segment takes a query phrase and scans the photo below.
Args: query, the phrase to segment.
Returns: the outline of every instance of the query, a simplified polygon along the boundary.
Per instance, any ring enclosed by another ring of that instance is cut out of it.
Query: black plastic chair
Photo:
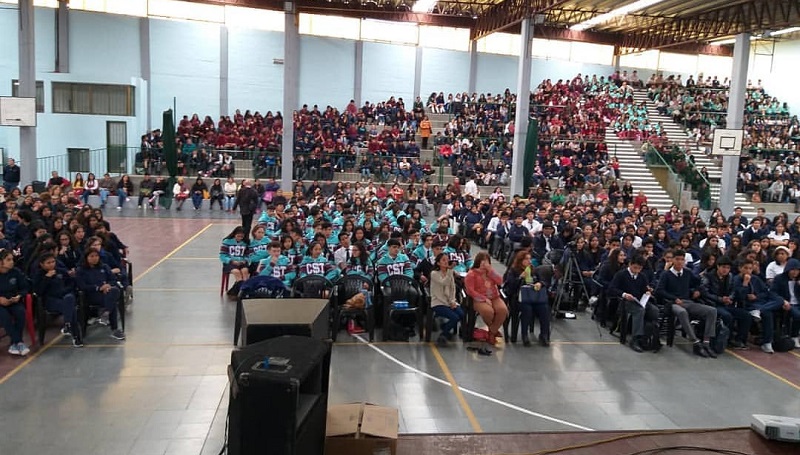
[[[334,286],[327,278],[321,275],[307,275],[294,281],[290,293],[290,298],[323,299],[327,299],[331,297]]]
[[[387,322],[393,315],[406,314],[414,314],[416,318],[416,323],[418,334],[422,340],[424,338],[423,327],[423,321],[425,314],[425,306],[422,302],[423,295],[418,283],[413,279],[404,275],[397,275],[390,276],[381,283],[383,298],[383,303],[384,329],[382,333],[382,340],[387,342],[387,332],[386,328]],[[408,301],[409,308],[399,309],[393,309],[392,304],[397,301]]]
[[[331,323],[331,339],[336,342],[340,326],[341,318],[343,315],[354,316],[363,316],[366,322],[366,329],[369,335],[369,342],[374,341],[374,310],[373,306],[356,309],[345,309],[344,306],[349,299],[366,289],[368,293],[373,294],[374,283],[364,276],[356,275],[345,275],[335,284],[334,297],[332,300]]]
[[[88,322],[93,306],[89,304],[84,291],[78,291],[76,296],[78,311],[78,320],[81,325],[81,333],[86,337]],[[126,302],[124,288],[120,290],[120,296],[117,302],[117,307],[119,326],[122,331],[125,331],[125,312]],[[94,306],[94,308],[99,308],[99,306]]]

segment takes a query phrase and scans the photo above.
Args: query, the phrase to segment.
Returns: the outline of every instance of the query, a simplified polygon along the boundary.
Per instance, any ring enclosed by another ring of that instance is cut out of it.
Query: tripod
[[[563,271],[562,276],[558,283],[556,296],[553,307],[553,317],[560,318],[574,319],[575,315],[573,311],[577,309],[578,303],[581,297],[585,297],[586,301],[589,301],[590,295],[580,274],[580,270],[575,252],[568,247],[565,251],[561,263],[563,267]],[[562,304],[568,302],[574,307],[570,309],[562,309]]]

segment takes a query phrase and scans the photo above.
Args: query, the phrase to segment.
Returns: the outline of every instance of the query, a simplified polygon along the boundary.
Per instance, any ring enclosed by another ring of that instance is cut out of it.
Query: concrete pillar
[[[139,95],[145,97],[146,110],[144,114],[146,127],[148,131],[153,129],[152,123],[151,102],[151,69],[150,46],[150,20],[147,16],[139,19],[140,62],[141,74],[142,79],[147,82],[145,92]]]
[[[614,53],[612,59],[612,64],[614,68],[614,71],[620,71],[620,54],[621,50],[619,46],[614,46]]]
[[[356,106],[360,108],[362,104],[363,70],[363,41],[357,40],[355,43],[354,76],[354,92],[353,96]]]
[[[220,67],[219,71],[220,77],[220,85],[219,94],[220,98],[219,102],[220,110],[220,116],[230,115],[228,103],[229,94],[228,90],[229,70],[229,44],[229,35],[227,26],[223,25],[220,28]]]
[[[736,36],[734,51],[732,72],[727,115],[727,129],[742,129],[743,127],[750,44],[750,33],[743,33]],[[721,183],[719,206],[724,216],[731,216],[735,207],[735,197],[739,160],[739,156],[724,156]]]
[[[416,50],[415,70],[414,77],[414,91],[413,98],[412,102],[407,104],[412,104],[415,99],[420,96],[421,90],[422,64],[423,66],[423,48],[417,45]]]
[[[470,95],[477,92],[476,88],[477,82],[477,69],[478,65],[477,56],[477,40],[470,40],[470,64],[468,84],[468,91]]]
[[[285,2],[284,60],[283,91],[283,124],[282,149],[281,186],[284,191],[291,191],[293,187],[293,148],[294,134],[293,111],[297,109],[298,103],[299,61],[300,43],[295,2]]]
[[[61,73],[69,73],[69,17],[68,0],[59,0],[58,8],[56,16],[56,72]]]
[[[513,150],[510,195],[520,194],[523,189],[525,179],[532,178],[523,174],[525,143],[526,143],[529,120],[531,73],[531,49],[534,25],[531,18],[524,18],[521,24],[521,32],[520,37],[521,41],[518,65],[517,96],[515,123],[515,130],[513,142]]]
[[[18,44],[19,66],[19,87],[18,96],[23,97],[36,97],[35,42],[35,28],[33,0],[19,0],[19,37]],[[37,152],[36,127],[19,127],[20,143],[21,179],[20,184],[25,185],[37,179]]]

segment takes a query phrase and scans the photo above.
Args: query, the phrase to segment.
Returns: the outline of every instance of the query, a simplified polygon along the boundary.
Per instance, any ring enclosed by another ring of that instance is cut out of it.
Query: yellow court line
[[[441,355],[438,349],[434,344],[430,344],[431,350],[445,376],[446,379],[450,384],[454,394],[459,402],[467,417],[475,433],[482,433],[483,431],[478,421],[471,408],[465,399],[463,395],[460,387],[456,381],[445,361]]]
[[[203,228],[181,244],[175,248],[151,266],[134,278],[133,283],[135,283],[165,261],[175,254],[181,249],[187,245],[194,240],[211,227],[215,223],[210,223]]]
[[[731,355],[745,363],[778,380],[800,391],[800,385],[796,384],[780,375],[765,368],[751,361],[732,351],[726,351]]]
[[[800,354],[797,353],[792,351],[789,351],[789,353],[799,358],[800,358]]]
[[[41,347],[38,351],[29,356],[21,363],[3,377],[0,377],[0,386],[43,353],[49,348],[62,339],[64,335],[59,333],[55,338],[45,345]]]

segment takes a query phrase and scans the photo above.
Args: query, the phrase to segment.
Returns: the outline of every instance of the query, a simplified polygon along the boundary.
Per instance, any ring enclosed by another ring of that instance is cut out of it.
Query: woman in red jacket
[[[500,328],[508,315],[507,306],[500,296],[498,286],[502,284],[502,277],[493,270],[490,257],[485,251],[476,255],[473,264],[464,281],[466,291],[473,300],[475,309],[488,326],[490,344],[494,345]]]

